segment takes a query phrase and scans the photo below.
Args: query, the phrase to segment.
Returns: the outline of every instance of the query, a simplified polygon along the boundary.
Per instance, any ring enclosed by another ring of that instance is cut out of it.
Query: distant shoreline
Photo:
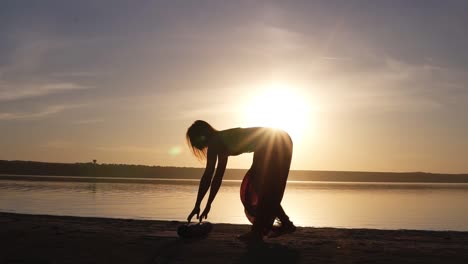
[[[126,178],[142,182],[152,179],[172,179],[199,180],[205,168],[175,167],[149,166],[139,165],[115,164],[79,163],[52,163],[28,161],[8,161],[0,160],[0,175],[27,175],[32,178],[38,176],[47,176],[45,177],[55,176],[90,177],[102,179],[119,178]],[[397,182],[420,183],[468,183],[468,174],[447,174],[416,172],[370,172],[348,171],[319,171],[291,170],[288,180],[295,181],[343,182]],[[227,169],[225,174],[224,179],[229,180],[242,180],[247,170],[245,169]]]
[[[41,181],[64,182],[100,183],[127,183],[150,184],[182,184],[184,185],[188,184],[199,185],[199,179],[167,178],[137,178],[115,177],[105,177],[83,176],[58,176],[36,175],[22,175],[0,174],[0,180],[27,181]],[[288,184],[356,184],[383,184],[387,185],[396,184],[420,184],[422,185],[426,184],[450,186],[457,187],[453,185],[461,184],[463,188],[468,188],[468,182],[424,182],[420,181],[416,182],[410,182],[398,181],[391,182],[351,181],[321,181],[305,180],[307,181],[299,180],[288,180]],[[240,185],[242,180],[237,180],[227,179],[223,181],[225,186],[227,184],[232,185]]]

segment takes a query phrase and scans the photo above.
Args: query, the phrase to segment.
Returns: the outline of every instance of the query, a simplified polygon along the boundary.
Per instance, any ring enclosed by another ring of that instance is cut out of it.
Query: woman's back
[[[260,127],[254,127],[252,128],[234,128],[220,131],[217,133],[228,154],[231,155],[238,155],[243,153],[254,152],[260,141],[265,133],[269,129]]]

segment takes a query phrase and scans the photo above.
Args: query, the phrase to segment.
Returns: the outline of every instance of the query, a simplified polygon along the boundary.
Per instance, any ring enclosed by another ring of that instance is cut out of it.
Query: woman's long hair
[[[205,160],[207,156],[207,151],[208,143],[210,139],[217,130],[213,128],[210,124],[205,121],[201,120],[196,120],[188,129],[186,135],[186,140],[189,147],[197,159],[201,160]]]

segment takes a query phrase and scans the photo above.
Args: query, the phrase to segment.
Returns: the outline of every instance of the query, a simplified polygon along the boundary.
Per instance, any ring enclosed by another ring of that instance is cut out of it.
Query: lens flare
[[[181,152],[182,150],[180,146],[175,146],[171,147],[168,151],[169,155],[175,157],[173,156],[178,156]]]

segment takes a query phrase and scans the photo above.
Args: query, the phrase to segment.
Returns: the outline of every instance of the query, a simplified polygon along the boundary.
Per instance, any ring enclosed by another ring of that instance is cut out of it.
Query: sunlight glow
[[[310,122],[310,107],[306,100],[305,95],[301,94],[297,91],[286,85],[278,84],[268,85],[268,86],[250,99],[244,108],[244,115],[248,126],[261,126],[278,128],[286,131],[292,136],[293,140],[299,138],[306,127]]]
[[[181,147],[179,146],[172,146],[169,150],[168,152],[170,156],[178,156],[181,152]]]

